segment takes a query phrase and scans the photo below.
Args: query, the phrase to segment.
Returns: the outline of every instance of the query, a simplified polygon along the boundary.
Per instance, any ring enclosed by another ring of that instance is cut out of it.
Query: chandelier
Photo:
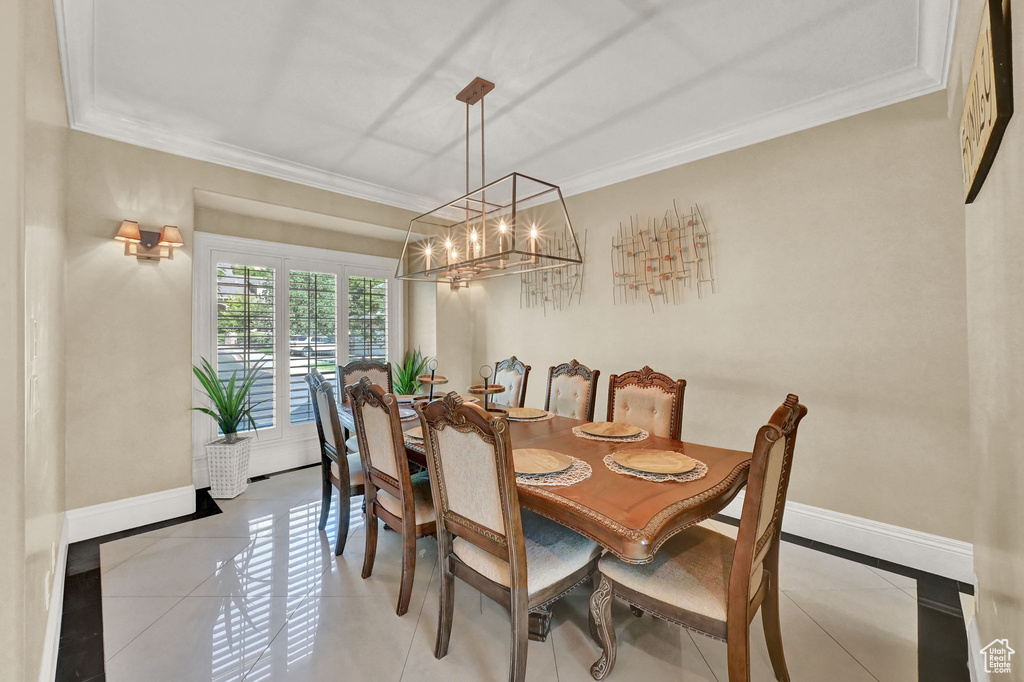
[[[493,83],[477,77],[455,97],[466,107],[466,194],[411,220],[396,275],[400,279],[450,284],[453,289],[468,286],[470,281],[558,268],[582,263],[582,256],[559,186],[515,172],[489,183],[485,179],[484,96],[495,88]],[[470,190],[470,107],[480,104],[480,187]]]

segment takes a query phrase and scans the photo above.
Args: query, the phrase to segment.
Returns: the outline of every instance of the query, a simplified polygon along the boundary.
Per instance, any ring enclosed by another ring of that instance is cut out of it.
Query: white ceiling
[[[74,129],[405,207],[426,210],[461,193],[465,186],[464,106],[453,98],[476,75],[498,84],[487,98],[487,177],[492,180],[514,170],[561,185],[569,195],[816,125],[945,87],[956,0],[431,0],[376,2],[327,0],[56,0],[69,112]],[[471,111],[476,126],[479,105]]]

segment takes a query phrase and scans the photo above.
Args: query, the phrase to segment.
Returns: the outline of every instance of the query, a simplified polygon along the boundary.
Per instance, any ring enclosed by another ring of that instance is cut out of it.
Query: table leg
[[[529,640],[545,642],[549,633],[551,624],[551,614],[550,607],[547,607],[529,612]]]

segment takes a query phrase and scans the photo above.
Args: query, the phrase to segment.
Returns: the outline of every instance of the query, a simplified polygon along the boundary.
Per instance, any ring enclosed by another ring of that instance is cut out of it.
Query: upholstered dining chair
[[[664,374],[653,371],[648,365],[643,369],[610,376],[607,415],[607,420],[627,423],[644,429],[657,436],[680,440],[683,404],[686,381],[682,379],[677,381]]]
[[[348,453],[343,450],[345,440],[339,417],[333,386],[314,368],[305,378],[309,386],[321,453],[322,499],[319,529],[324,531],[328,521],[333,487],[339,491],[338,520],[335,554],[341,556],[347,541],[350,518],[350,501],[352,496],[364,495],[364,473],[358,453]]]
[[[550,367],[549,370],[545,409],[557,415],[589,421],[593,421],[595,408],[597,386],[600,370],[591,370],[574,359],[570,362]]]
[[[346,391],[347,387],[357,382],[361,377],[366,376],[373,383],[384,387],[388,393],[393,393],[392,367],[389,363],[370,360],[354,360],[343,366],[337,366],[338,385],[340,397],[343,405],[347,406],[349,398]],[[358,440],[349,434],[348,430],[344,428],[346,451],[358,453]]]
[[[650,564],[630,565],[608,555],[599,563],[600,581],[590,600],[591,631],[602,647],[602,656],[591,668],[594,679],[603,680],[615,665],[616,643],[610,608],[613,595],[629,603],[636,613],[646,611],[687,628],[727,642],[729,682],[747,682],[750,678],[750,623],[760,608],[770,660],[777,680],[789,682],[780,628],[778,559],[782,521],[798,425],[808,410],[791,393],[756,435],[736,541],[707,527],[695,526],[670,538],[657,552]]]
[[[356,384],[348,386],[346,390],[353,413],[364,475],[365,515],[365,551],[362,572],[362,579],[370,577],[374,566],[379,518],[402,536],[403,548],[400,587],[396,612],[399,617],[407,612],[412,592],[416,561],[416,538],[435,534],[435,519],[429,480],[424,472],[412,478],[405,447],[397,398],[364,376]]]
[[[523,407],[525,402],[527,383],[531,367],[525,364],[514,356],[496,363],[492,383],[498,385],[503,385],[506,391],[492,396],[489,401],[494,404],[499,404],[511,407]]]
[[[479,406],[464,402],[453,392],[438,400],[414,406],[420,415],[436,513],[440,576],[440,605],[435,656],[442,659],[448,652],[454,608],[454,577],[458,577],[510,611],[512,634],[510,680],[520,681],[525,678],[530,613],[547,614],[547,607],[577,585],[591,578],[601,551],[593,541],[539,515],[520,510],[507,419],[494,419]]]

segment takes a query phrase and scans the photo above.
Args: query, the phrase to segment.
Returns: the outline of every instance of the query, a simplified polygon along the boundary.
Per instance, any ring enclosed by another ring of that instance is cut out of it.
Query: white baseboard
[[[787,502],[782,529],[789,533],[967,583],[973,582],[973,546],[968,543],[795,502]],[[745,491],[741,491],[731,504],[723,510],[722,514],[739,519]]]
[[[55,563],[54,567],[46,629],[39,675],[39,682],[51,682],[55,680],[56,674],[64,596],[64,587],[66,571],[67,553],[69,541],[69,523],[66,513],[63,519],[61,536],[58,544]]]
[[[76,542],[173,518],[194,513],[196,508],[195,487],[191,485],[173,489],[67,511],[65,516],[68,527],[69,542]]]
[[[968,643],[968,665],[971,682],[989,682],[990,676],[985,670],[985,659],[981,654],[982,645],[978,628],[976,615],[970,622],[967,629]]]
[[[275,473],[320,462],[318,437],[314,437],[282,442],[254,443],[250,454],[249,477]],[[196,488],[204,488],[209,486],[208,466],[205,450],[201,449],[193,457],[193,481]]]

